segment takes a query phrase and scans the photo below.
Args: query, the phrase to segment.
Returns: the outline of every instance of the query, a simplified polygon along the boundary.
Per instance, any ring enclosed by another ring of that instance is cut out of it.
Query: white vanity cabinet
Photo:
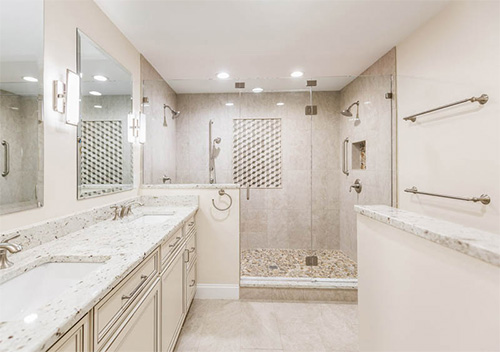
[[[99,351],[106,352],[116,352],[159,351],[159,333],[160,319],[159,315],[160,303],[160,289],[159,278],[155,282],[139,300],[118,330],[110,339],[104,347]]]
[[[174,348],[188,310],[196,291],[196,227],[194,216],[185,221],[180,229],[162,243],[142,261],[102,299],[94,307],[88,314],[48,350],[48,352],[135,352],[139,351],[150,352],[171,352]]]
[[[180,329],[186,312],[184,304],[184,281],[183,246],[167,265],[161,275],[161,351],[164,352],[172,351],[175,345],[176,338]]]
[[[83,318],[76,324],[57,342],[47,351],[50,352],[87,352],[92,351],[91,347],[92,343],[91,338],[91,325],[90,314],[88,314]]]

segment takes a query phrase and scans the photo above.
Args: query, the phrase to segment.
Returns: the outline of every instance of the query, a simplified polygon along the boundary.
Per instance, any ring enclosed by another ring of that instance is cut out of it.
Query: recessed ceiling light
[[[101,109],[102,107],[102,105],[94,105],[94,108]]]
[[[103,82],[108,80],[108,78],[104,76],[100,75],[95,75],[93,76],[94,80],[95,80]]]
[[[217,74],[217,78],[222,79],[226,79],[230,77],[230,75],[226,72],[221,72]]]
[[[255,93],[259,93],[263,92],[263,88],[257,87],[251,90]]]
[[[275,105],[280,106],[282,106],[286,104],[282,102],[279,102]]]
[[[224,105],[228,106],[234,106],[234,103],[230,102],[229,102]]]
[[[38,82],[38,79],[34,77],[28,76],[23,76],[25,77],[21,77],[25,80],[29,82]]]
[[[89,91],[89,94],[96,96],[101,96],[102,94],[100,92],[96,91]]]
[[[304,73],[300,71],[295,71],[291,73],[291,77],[298,78],[298,77],[302,77]]]

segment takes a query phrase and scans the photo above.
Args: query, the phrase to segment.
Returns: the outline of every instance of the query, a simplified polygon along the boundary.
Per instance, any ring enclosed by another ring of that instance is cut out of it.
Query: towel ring
[[[225,189],[220,189],[218,192],[220,196],[228,195],[230,201],[229,205],[225,208],[223,209],[216,206],[214,199],[212,199],[212,203],[215,208],[220,211],[227,211],[232,205],[232,197],[223,190]]]

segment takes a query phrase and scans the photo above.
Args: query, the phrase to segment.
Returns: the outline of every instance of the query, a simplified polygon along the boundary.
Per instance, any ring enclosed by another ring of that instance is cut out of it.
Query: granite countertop
[[[383,205],[355,205],[355,211],[360,214],[407,232],[470,256],[496,266],[500,266],[500,235],[483,231],[476,229],[467,227],[454,223]]]
[[[45,351],[89,311],[148,255],[161,243],[176,232],[198,209],[197,205],[185,206],[147,206],[134,208],[134,214],[124,219],[115,221],[106,220],[79,231],[71,233],[63,237],[10,256],[11,260],[15,263],[13,267],[0,271],[0,284],[23,272],[47,262],[104,262],[102,265],[53,299],[48,304],[37,309],[29,315],[36,318],[27,320],[0,322],[0,351]],[[130,224],[133,220],[145,214],[166,213],[175,211],[166,222],[154,225]],[[33,287],[33,294],[36,294],[36,287]]]
[[[238,184],[148,184],[146,185],[141,185],[141,189],[190,189],[194,188],[199,189],[238,189],[242,187]]]

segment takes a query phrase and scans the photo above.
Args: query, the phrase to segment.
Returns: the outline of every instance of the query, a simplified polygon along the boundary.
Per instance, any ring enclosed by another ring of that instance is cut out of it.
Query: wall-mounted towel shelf
[[[481,96],[477,97],[473,97],[442,106],[432,109],[416,114],[403,118],[403,120],[407,121],[409,120],[413,122],[415,122],[417,117],[426,114],[433,112],[450,107],[468,102],[477,102],[482,105],[486,104],[487,103],[489,98],[487,94],[482,94]]]
[[[465,201],[480,202],[485,205],[489,204],[491,200],[489,196],[485,194],[483,194],[479,197],[465,198],[467,197],[460,197],[445,195],[438,194],[425,192],[422,192],[417,189],[417,187],[413,186],[414,187],[405,189],[405,192],[416,194],[419,194],[433,196],[452,199],[461,200]]]

